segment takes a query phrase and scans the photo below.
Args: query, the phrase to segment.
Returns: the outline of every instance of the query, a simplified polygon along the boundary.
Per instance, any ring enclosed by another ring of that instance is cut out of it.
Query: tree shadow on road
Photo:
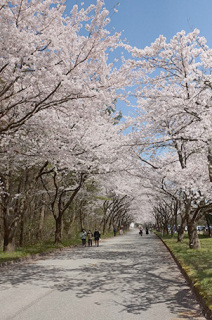
[[[111,245],[107,245],[97,248],[79,248],[62,253],[53,257],[54,264],[43,264],[41,263],[25,264],[1,271],[1,278],[0,280],[1,290],[7,289],[9,285],[16,286],[27,284],[31,284],[63,292],[72,290],[77,298],[81,299],[96,294],[110,294],[114,304],[119,304],[121,312],[127,312],[131,314],[139,314],[158,304],[165,304],[169,309],[171,313],[182,315],[183,319],[194,319],[200,315],[195,311],[197,304],[183,278],[179,276],[179,272],[172,260],[172,259],[159,240],[153,237],[145,237],[137,239],[136,235],[132,235],[132,239],[120,242],[117,244],[113,241]],[[69,266],[63,264],[68,258],[70,262]],[[76,267],[74,261],[79,261]],[[195,310],[194,311],[191,318],[191,310]]]

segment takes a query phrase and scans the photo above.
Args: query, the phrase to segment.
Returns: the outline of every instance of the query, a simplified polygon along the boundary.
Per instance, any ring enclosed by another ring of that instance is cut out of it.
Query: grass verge
[[[17,260],[23,258],[32,256],[36,254],[40,254],[47,253],[53,251],[57,249],[61,249],[67,247],[79,244],[82,243],[80,239],[73,238],[75,239],[69,239],[65,240],[58,244],[54,244],[54,242],[50,241],[36,243],[32,245],[21,247],[23,248],[18,248],[13,252],[3,252],[1,247],[0,254],[0,263]]]
[[[194,287],[203,298],[208,308],[212,311],[212,238],[204,237],[206,236],[199,235],[201,245],[201,249],[196,250],[188,248],[188,238],[186,234],[183,242],[177,242],[176,238],[171,238],[170,236],[162,237],[159,235],[163,240],[180,263],[183,269],[191,280]]]
[[[4,252],[2,251],[2,247],[1,245],[0,252],[0,264],[6,262],[10,261],[19,260],[23,258],[29,257],[34,255],[37,254],[47,253],[57,249],[61,249],[67,247],[75,245],[80,245],[81,241],[80,237],[74,237],[76,238],[67,239],[62,241],[62,243],[56,244],[55,244],[51,241],[42,242],[36,243],[32,245],[21,247],[23,248],[18,248],[13,252]],[[102,235],[101,234],[101,239],[105,239],[108,238],[113,237],[113,232],[109,232]]]

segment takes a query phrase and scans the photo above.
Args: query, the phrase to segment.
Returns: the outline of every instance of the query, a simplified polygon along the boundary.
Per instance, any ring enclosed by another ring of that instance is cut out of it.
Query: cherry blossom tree
[[[65,6],[63,0],[46,0],[41,2],[33,1],[9,1],[5,0],[0,8],[1,37],[0,72],[1,123],[0,132],[4,133],[10,130],[15,130],[22,125],[35,114],[42,110],[52,107],[57,108],[64,108],[67,102],[71,101],[68,107],[77,110],[83,103],[102,108],[102,99],[105,105],[111,105],[111,97],[115,98],[117,89],[122,88],[131,83],[128,63],[122,63],[119,69],[112,63],[108,63],[108,57],[109,51],[124,46],[120,39],[120,34],[110,35],[106,27],[109,22],[108,12],[103,6],[103,2],[98,0],[96,4],[79,10],[76,4],[68,17],[64,15]]]
[[[210,160],[211,122],[211,91],[210,84],[206,85],[210,68],[210,64],[204,58],[210,56],[210,51],[206,44],[205,38],[199,36],[199,31],[195,29],[194,31],[186,35],[184,31],[177,33],[168,44],[162,35],[150,46],[142,50],[135,49],[134,55],[139,58],[139,64],[142,68],[141,73],[142,85],[138,88],[136,95],[138,99],[139,111],[135,121],[134,129],[135,133],[134,138],[137,145],[137,152],[141,160],[160,173],[168,190],[174,183],[176,190],[184,192],[183,200],[187,209],[186,220],[189,229],[190,247],[199,247],[195,224],[201,216],[202,209],[211,205]],[[145,76],[142,74],[145,68]]]
[[[16,175],[20,182],[22,181],[23,169],[34,168],[35,181],[40,180],[40,194],[47,193],[49,200],[49,207],[52,211],[56,225],[55,242],[61,241],[61,233],[62,219],[64,214],[69,208],[72,202],[88,177],[111,171],[120,170],[120,163],[125,161],[120,159],[121,152],[120,151],[123,140],[119,126],[114,126],[112,117],[106,113],[88,117],[84,109],[83,117],[78,119],[75,117],[76,124],[73,124],[67,114],[54,112],[47,119],[46,111],[42,111],[39,116],[36,116],[15,133],[10,135],[10,148],[4,142],[4,150],[2,158],[2,168],[6,168],[10,162],[10,184],[14,184],[13,177]],[[21,193],[17,190],[11,193],[4,182],[4,189],[2,189],[2,199],[11,198],[10,210],[13,211],[13,215],[4,213],[5,222],[10,215],[10,220],[19,221],[21,215],[19,211],[13,209],[12,203],[15,203],[12,199],[18,196],[23,202],[25,198],[25,192]],[[50,121],[52,128],[49,128],[49,121]],[[40,126],[40,122],[42,115],[42,121]],[[41,184],[44,186],[42,191]],[[3,175],[1,180],[4,181]]]
[[[109,171],[119,156],[117,152],[120,148],[121,134],[114,124],[116,117],[112,118],[108,111],[114,109],[114,102],[119,98],[126,99],[125,87],[134,85],[134,75],[132,65],[122,57],[120,61],[108,62],[110,52],[121,47],[126,50],[131,50],[130,46],[126,46],[121,40],[118,32],[111,35],[107,28],[109,12],[104,8],[102,1],[98,0],[95,5],[79,9],[76,4],[68,16],[64,14],[65,9],[64,0],[26,1],[10,1],[4,0],[0,8],[1,37],[0,72],[0,129],[1,179],[2,215],[5,222],[10,216],[10,226],[20,220],[20,212],[14,210],[13,204],[16,197],[24,201],[25,194],[14,189],[11,194],[10,185],[17,181],[17,186],[23,179],[23,172],[20,168],[34,170],[36,178],[47,174],[45,168],[49,168],[49,178],[54,180],[57,186],[54,190],[57,194],[59,187],[61,196],[65,196],[67,202],[57,200],[52,207],[63,202],[60,212],[65,212],[72,196],[67,200],[68,190],[73,190],[73,186],[65,184],[59,186],[54,179],[59,172],[64,172],[67,176],[71,173],[85,176],[102,172]],[[79,189],[74,187],[74,193]],[[12,227],[10,240],[12,240]],[[40,190],[41,196],[44,190]],[[10,202],[10,214],[8,206]]]

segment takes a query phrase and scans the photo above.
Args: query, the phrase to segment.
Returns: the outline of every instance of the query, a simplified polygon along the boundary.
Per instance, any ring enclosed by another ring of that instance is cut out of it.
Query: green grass
[[[100,231],[101,235],[101,239],[106,239],[107,238],[114,237],[114,236],[113,232],[107,232],[103,235]]]
[[[67,239],[62,241],[62,243],[56,244],[50,241],[46,242],[40,242],[29,246],[21,247],[23,248],[18,248],[13,252],[3,252],[1,246],[0,250],[0,263],[9,261],[13,260],[17,260],[21,258],[27,257],[40,253],[47,253],[53,250],[54,250],[66,247],[73,245],[76,245],[81,243],[80,239],[75,238],[73,239]]]
[[[177,242],[176,238],[172,238],[169,236],[163,237],[164,241],[173,253],[180,263],[181,265],[192,281],[194,285],[199,292],[204,298],[208,307],[212,310],[212,238],[208,238],[204,236],[199,235],[201,245],[201,249],[195,250],[189,249],[188,244],[188,239],[187,235],[182,243]]]
[[[3,252],[2,249],[2,245],[0,242],[0,263],[9,261],[13,260],[17,260],[25,257],[29,257],[33,255],[43,253],[47,253],[53,250],[81,244],[80,234],[74,234],[76,235],[69,239],[63,239],[61,244],[54,244],[53,241],[48,241],[36,243],[32,245],[21,247],[23,248],[18,248],[13,252]],[[107,232],[103,235],[101,231],[101,239],[105,239],[107,238],[114,237],[113,232]],[[118,231],[116,235],[119,235]]]
[[[81,244],[81,240],[78,234],[76,237],[72,237],[71,239],[63,239],[62,243],[58,244],[55,244],[51,241],[42,242],[20,248],[16,248],[15,252],[3,252],[2,250],[2,246],[1,244],[0,251],[0,263],[9,261],[13,260],[17,260],[21,258],[28,257],[29,257],[36,254],[43,253],[47,253],[50,251],[57,249],[68,247],[72,245],[79,245]],[[101,239],[105,239],[108,238],[113,237],[113,232],[108,232],[103,235],[101,233]]]

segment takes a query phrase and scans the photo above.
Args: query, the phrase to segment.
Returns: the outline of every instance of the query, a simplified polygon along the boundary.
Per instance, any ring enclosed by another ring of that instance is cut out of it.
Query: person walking
[[[82,246],[86,247],[86,240],[87,234],[85,230],[86,229],[82,229],[80,236],[80,237],[82,241]]]
[[[117,232],[117,231],[118,230],[114,227],[113,231],[114,235],[115,237]]]
[[[99,231],[96,229],[95,228],[94,237],[95,244],[98,248],[99,246],[99,242],[100,236],[101,236]]]
[[[88,246],[92,246],[92,241],[93,235],[91,231],[92,230],[88,230],[87,234],[88,240]]]

